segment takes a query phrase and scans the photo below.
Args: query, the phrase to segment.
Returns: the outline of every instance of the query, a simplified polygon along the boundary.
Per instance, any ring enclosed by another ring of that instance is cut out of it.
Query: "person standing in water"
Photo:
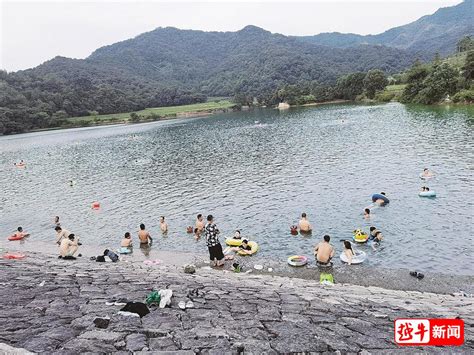
[[[312,227],[307,218],[307,217],[306,213],[302,213],[301,218],[299,222],[299,226],[300,232],[307,233],[311,232],[312,231]]]
[[[203,220],[202,214],[198,214],[197,217],[195,224],[195,228],[197,228],[200,234],[201,233],[204,231],[205,224]]]
[[[162,232],[163,233],[167,233],[168,231],[168,225],[165,221],[165,217],[163,216],[161,216],[160,219],[160,229]]]
[[[141,246],[151,246],[153,241],[149,233],[145,228],[145,226],[142,222],[142,224],[140,224],[140,229],[138,233],[138,236],[140,243]]]
[[[218,236],[220,232],[215,223],[212,215],[207,215],[207,223],[205,226],[206,241],[208,248],[211,262],[214,263],[214,266],[224,266],[224,256],[223,252],[222,247],[219,241]]]
[[[434,176],[433,172],[428,169],[429,168],[424,168],[423,172],[421,173],[421,177],[424,178],[432,178]]]

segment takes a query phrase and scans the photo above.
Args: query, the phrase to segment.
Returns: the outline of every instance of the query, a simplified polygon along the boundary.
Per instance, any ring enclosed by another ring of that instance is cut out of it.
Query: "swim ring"
[[[227,238],[225,241],[226,244],[230,246],[239,246],[243,243],[242,242],[243,239],[241,239]]]
[[[257,243],[252,241],[249,241],[248,244],[251,248],[251,253],[249,254],[245,253],[243,250],[239,250],[238,253],[239,255],[244,256],[252,255],[256,253],[258,251],[259,247]]]
[[[354,233],[353,240],[358,243],[364,243],[368,241],[369,236],[362,231],[363,230],[358,229],[354,231]]]
[[[18,236],[15,234],[9,237],[8,238],[9,241],[12,241],[21,240],[26,236],[22,235]]]
[[[422,191],[424,192],[419,192],[419,196],[422,197],[436,197],[436,192],[434,191]]]
[[[128,254],[132,252],[132,250],[130,248],[126,247],[122,247],[120,248],[116,251],[120,254]]]
[[[289,265],[298,267],[306,265],[308,261],[308,259],[306,256],[294,255],[289,257],[288,257],[287,261]]]
[[[384,201],[384,204],[388,204],[390,202],[388,198],[384,195],[376,193],[377,194],[373,194],[372,197],[371,196],[373,202],[375,202],[380,199]]]
[[[355,255],[353,256],[351,264],[359,264],[363,263],[366,259],[367,258],[367,254],[365,252],[361,251],[355,251]],[[344,252],[343,251],[340,255],[341,262],[348,263],[347,257],[346,256]]]
[[[6,259],[23,259],[27,256],[23,254],[21,254],[7,253],[3,255],[3,258]]]
[[[426,180],[430,179],[434,177],[434,175],[430,176],[424,176],[423,173],[420,173],[419,177],[424,180]]]

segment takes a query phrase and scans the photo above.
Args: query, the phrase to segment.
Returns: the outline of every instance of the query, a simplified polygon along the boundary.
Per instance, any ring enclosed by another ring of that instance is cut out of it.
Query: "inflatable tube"
[[[366,259],[367,258],[367,254],[365,252],[361,251],[356,251],[355,254],[352,259],[352,263],[350,264],[359,264],[363,263]],[[347,257],[346,256],[344,252],[343,251],[340,255],[341,262],[348,263]]]
[[[373,202],[375,202],[380,199],[384,201],[384,204],[388,204],[390,202],[388,198],[384,195],[380,194],[375,193],[377,194],[373,194],[372,197],[371,196]]]
[[[98,202],[93,202],[91,206],[92,209],[100,209],[100,203]]]
[[[238,253],[239,255],[244,256],[252,255],[256,253],[258,251],[259,247],[257,243],[255,242],[252,241],[248,242],[248,244],[251,248],[251,253],[249,254],[245,253],[243,250],[239,250]]]
[[[423,173],[420,173],[419,177],[424,180],[432,179],[434,176],[435,175],[429,176],[424,176]]]
[[[436,197],[436,192],[434,191],[423,191],[425,192],[420,192],[419,195],[421,197]]]
[[[23,259],[27,256],[23,254],[21,254],[7,253],[3,255],[3,258],[6,259]]]
[[[120,254],[128,254],[132,252],[132,250],[130,248],[126,247],[122,247],[116,251]]]
[[[294,255],[289,257],[287,261],[289,265],[297,267],[303,266],[307,264],[308,260],[309,259],[305,256]]]
[[[366,243],[369,238],[369,236],[363,232],[359,230],[358,231],[354,231],[354,235],[353,238],[354,242],[361,243]]]
[[[26,236],[22,235],[18,236],[15,234],[9,237],[8,238],[9,241],[12,241],[21,240]]]
[[[226,244],[230,246],[239,246],[243,243],[242,242],[243,239],[241,239],[227,238],[225,241]]]

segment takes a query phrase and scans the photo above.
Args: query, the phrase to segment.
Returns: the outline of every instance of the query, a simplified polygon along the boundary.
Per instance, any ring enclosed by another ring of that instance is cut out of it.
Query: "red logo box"
[[[403,346],[461,346],[464,342],[464,321],[460,319],[409,319],[404,318],[394,320],[394,339],[396,344]]]

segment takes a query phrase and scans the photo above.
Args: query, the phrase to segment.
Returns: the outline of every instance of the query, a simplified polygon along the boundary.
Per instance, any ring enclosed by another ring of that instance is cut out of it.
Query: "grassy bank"
[[[148,108],[140,111],[123,113],[99,115],[95,115],[80,117],[75,117],[67,118],[63,127],[77,127],[95,125],[101,125],[133,122],[133,123],[156,120],[184,117],[199,116],[216,112],[228,111],[236,105],[228,100],[217,101],[186,105],[152,108]]]

